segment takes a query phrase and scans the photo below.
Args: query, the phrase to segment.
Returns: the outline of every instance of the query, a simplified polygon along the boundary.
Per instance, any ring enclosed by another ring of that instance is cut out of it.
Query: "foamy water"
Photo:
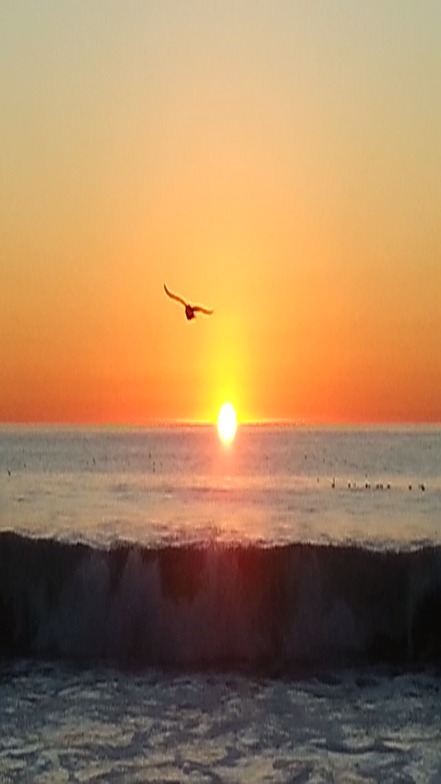
[[[194,673],[124,672],[107,669],[80,669],[52,665],[38,666],[22,663],[1,673],[0,772],[3,781],[184,782],[367,782],[440,782],[441,772],[439,744],[441,718],[440,679],[426,673],[391,677],[373,673],[362,676],[353,672],[327,679],[312,678],[300,681],[269,680],[230,675]]]

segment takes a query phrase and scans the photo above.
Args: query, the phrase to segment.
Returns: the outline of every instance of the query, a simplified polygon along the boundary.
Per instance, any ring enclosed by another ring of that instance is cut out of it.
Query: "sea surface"
[[[209,425],[150,429],[48,428],[3,427],[0,431],[0,782],[441,782],[441,427],[327,428],[241,425],[231,446],[221,444],[215,428]]]

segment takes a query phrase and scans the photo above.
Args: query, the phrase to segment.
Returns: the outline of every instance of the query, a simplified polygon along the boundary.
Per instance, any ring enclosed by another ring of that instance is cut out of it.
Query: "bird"
[[[185,313],[187,320],[191,320],[195,318],[196,313],[200,312],[206,315],[211,315],[214,311],[198,305],[191,305],[184,300],[184,299],[170,291],[164,283],[164,289],[166,293],[170,298],[175,300],[180,303],[185,307]]]

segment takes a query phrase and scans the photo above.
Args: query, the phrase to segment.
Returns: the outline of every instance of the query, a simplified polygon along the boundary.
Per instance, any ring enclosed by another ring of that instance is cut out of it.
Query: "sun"
[[[221,407],[218,415],[217,426],[219,436],[223,443],[228,444],[232,442],[236,434],[237,426],[237,418],[235,410],[233,406],[230,402],[225,402]]]

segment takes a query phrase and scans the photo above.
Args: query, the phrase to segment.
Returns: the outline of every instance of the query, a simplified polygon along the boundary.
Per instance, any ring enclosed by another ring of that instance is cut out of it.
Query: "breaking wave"
[[[54,539],[35,539],[8,532],[0,534],[0,656],[47,657],[107,661],[118,664],[265,669],[272,673],[286,673],[311,668],[368,663],[390,663],[405,667],[417,663],[432,663],[441,661],[441,547],[428,547],[409,552],[380,552],[357,547],[296,544],[273,547],[228,545],[146,547],[120,543],[108,549],[61,542]]]

